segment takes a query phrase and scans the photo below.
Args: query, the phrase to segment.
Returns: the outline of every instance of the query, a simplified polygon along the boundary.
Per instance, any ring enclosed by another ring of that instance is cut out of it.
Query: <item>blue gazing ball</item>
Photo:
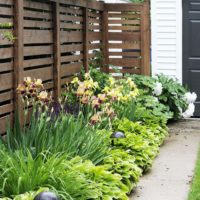
[[[35,200],[59,200],[59,199],[55,193],[49,192],[41,192],[43,193],[39,193],[34,199]]]
[[[122,132],[114,132],[111,136],[111,138],[125,138],[125,134]]]

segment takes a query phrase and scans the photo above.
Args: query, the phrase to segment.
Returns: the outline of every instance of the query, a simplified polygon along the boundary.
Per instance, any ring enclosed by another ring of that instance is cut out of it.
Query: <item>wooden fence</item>
[[[91,0],[30,0],[1,0],[0,5],[0,23],[10,22],[14,24],[14,28],[1,28],[0,32],[13,31],[16,38],[14,44],[0,36],[0,133],[5,133],[6,125],[6,119],[10,118],[12,121],[14,109],[20,109],[21,105],[15,91],[18,84],[23,81],[23,77],[41,78],[47,90],[53,90],[55,97],[59,96],[63,87],[66,82],[71,80],[74,74],[80,72],[82,65],[87,72],[90,63],[94,61],[97,52],[103,55],[102,68],[104,71],[116,74],[111,66],[114,65],[119,69],[118,76],[125,73],[150,74],[150,54],[149,19],[149,7],[148,3],[126,4],[108,4]]]

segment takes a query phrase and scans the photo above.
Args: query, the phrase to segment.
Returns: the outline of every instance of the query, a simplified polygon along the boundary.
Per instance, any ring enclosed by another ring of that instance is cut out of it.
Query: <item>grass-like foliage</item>
[[[51,118],[46,112],[39,114],[33,111],[31,119],[29,125],[24,127],[20,127],[20,123],[17,115],[16,114],[14,128],[8,127],[7,132],[7,137],[6,141],[2,140],[3,144],[11,151],[22,150],[25,154],[28,148],[33,157],[37,157],[40,153],[45,152],[56,153],[60,152],[64,152],[68,154],[69,158],[73,158],[75,156],[81,156],[86,159],[89,159],[95,163],[100,163],[106,154],[107,148],[103,141],[104,139],[103,137],[97,134],[95,129],[93,129],[86,124],[84,118],[81,114],[75,118],[73,115],[65,114],[61,114],[55,118]]]

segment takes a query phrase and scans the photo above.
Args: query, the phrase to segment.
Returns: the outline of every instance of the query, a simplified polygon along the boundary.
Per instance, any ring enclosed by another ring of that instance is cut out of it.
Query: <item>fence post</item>
[[[54,65],[53,70],[54,88],[54,96],[57,101],[58,98],[61,94],[61,55],[60,44],[61,46],[60,37],[60,4],[58,0],[57,2],[53,2],[53,29],[54,27],[53,37],[54,45],[53,43],[54,55]]]
[[[86,72],[90,71],[89,70],[89,56],[88,58],[89,50],[89,40],[88,36],[89,28],[89,22],[88,11],[88,7],[87,5],[84,9],[83,7],[83,63],[85,71]]]
[[[147,1],[143,3],[143,6],[141,18],[141,47],[142,65],[142,69],[141,73],[144,75],[151,75],[150,55],[150,13],[149,2]]]
[[[14,71],[13,78],[14,88],[13,86],[14,92],[14,110],[18,112],[20,121],[22,124],[23,120],[23,106],[19,95],[17,94],[16,89],[17,88],[19,83],[22,83],[23,79],[23,71],[24,49],[24,42],[23,23],[23,1],[25,0],[15,0],[14,7],[14,35],[16,38],[14,44]]]
[[[103,13],[102,16],[103,14],[102,21],[102,35],[103,33],[102,38],[103,38],[102,41],[103,45],[102,49],[103,53],[103,72],[108,73],[109,73],[109,48],[108,41],[109,43],[108,32],[108,11],[104,9]]]

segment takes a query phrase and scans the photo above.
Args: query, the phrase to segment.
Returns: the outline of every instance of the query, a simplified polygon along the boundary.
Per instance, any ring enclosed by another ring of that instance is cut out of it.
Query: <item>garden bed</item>
[[[159,152],[159,148],[168,134],[167,121],[172,120],[177,120],[183,117],[191,117],[194,111],[195,94],[190,93],[174,80],[161,76],[154,78],[133,75],[116,80],[109,75],[102,73],[95,69],[91,68],[90,73],[83,73],[74,78],[72,82],[67,84],[60,99],[53,99],[51,93],[43,89],[43,85],[41,79],[33,80],[27,77],[17,90],[24,102],[24,121],[16,115],[14,128],[8,126],[6,140],[2,140],[0,147],[0,198],[5,199],[32,199],[39,193],[43,191],[53,191],[62,199],[78,199],[82,200],[97,199],[109,200],[113,199],[126,200],[137,184],[141,175],[150,169],[155,158]],[[32,115],[29,111],[32,106]]]

